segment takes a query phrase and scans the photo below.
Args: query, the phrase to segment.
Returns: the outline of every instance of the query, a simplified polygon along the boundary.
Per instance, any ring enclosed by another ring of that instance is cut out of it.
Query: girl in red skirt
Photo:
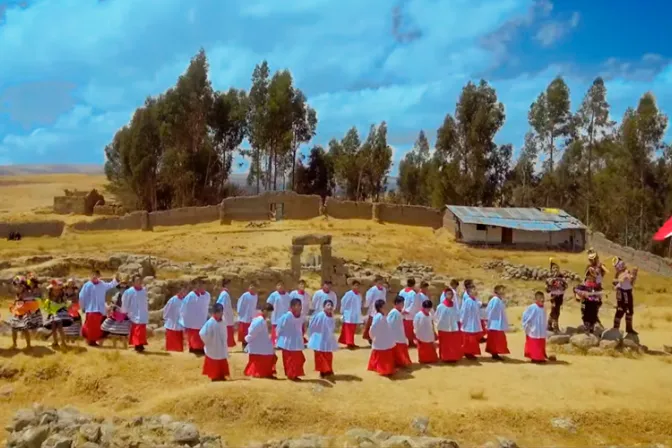
[[[510,354],[507,343],[506,332],[508,329],[508,323],[505,304],[503,300],[505,291],[504,285],[496,285],[494,291],[494,295],[490,300],[486,309],[488,318],[487,321],[487,331],[486,352],[492,355],[493,360],[503,360],[500,355]]]
[[[206,291],[203,279],[197,277],[192,283],[193,290],[183,298],[180,314],[180,324],[184,327],[189,349],[189,352],[199,356],[204,354],[204,345],[199,335],[202,328],[208,319],[208,313],[211,299],[210,294]]]
[[[227,326],[227,343],[229,348],[235,347],[236,343],[234,335],[234,329],[235,321],[231,297],[228,288],[230,282],[229,279],[222,279],[221,284],[222,289],[216,302],[221,304],[224,310],[223,317]]]
[[[323,311],[313,316],[310,321],[309,328],[310,337],[308,343],[308,348],[314,350],[315,370],[319,372],[322,378],[333,376],[333,353],[338,350],[338,343],[335,338],[334,333],[335,325],[333,317],[333,304],[331,300],[327,299],[323,305]]]
[[[544,308],[544,296],[543,292],[539,291],[535,293],[535,303],[531,305],[524,311],[522,319],[522,325],[526,335],[526,339],[524,351],[524,356],[530,359],[534,363],[544,363],[548,358],[546,352],[547,320]]]
[[[394,337],[385,315],[385,300],[379,299],[375,304],[375,308],[377,313],[374,317],[370,332],[372,340],[372,348],[368,366],[368,371],[374,371],[383,376],[390,376],[396,372],[395,359],[395,342]]]
[[[166,304],[163,310],[164,327],[166,331],[165,338],[165,347],[166,351],[182,352],[184,348],[184,328],[179,324],[180,310],[182,305],[182,301],[186,294],[186,287],[181,287],[177,294],[170,299]]]
[[[131,327],[129,337],[129,345],[133,346],[135,350],[140,353],[144,352],[146,344],[148,346],[147,335],[147,326],[149,318],[148,301],[147,292],[142,283],[143,281],[141,276],[137,274],[133,276],[133,286],[125,291],[122,297],[122,306],[121,312],[127,315],[131,323]]]
[[[294,381],[298,380],[305,375],[304,369],[305,357],[303,353],[304,346],[302,330],[303,322],[301,315],[302,304],[300,299],[292,299],[290,303],[290,310],[280,317],[277,324],[277,346],[282,350],[283,364],[287,378]]]
[[[375,283],[367,292],[365,298],[365,306],[367,310],[367,316],[362,337],[371,344],[371,340],[369,332],[375,313],[375,302],[380,299],[386,300],[387,290],[384,286],[384,280],[382,276],[376,274],[375,279]]]
[[[405,368],[411,365],[412,362],[409,355],[407,339],[404,330],[402,313],[404,302],[404,298],[400,296],[397,296],[394,301],[394,307],[387,315],[387,320],[395,342],[394,354],[395,354],[395,367]]]
[[[355,337],[357,326],[362,324],[362,300],[359,291],[360,282],[355,279],[352,283],[352,289],[345,294],[341,300],[341,313],[343,321],[340,336],[338,342],[346,346],[350,349],[356,348],[355,341]]]
[[[483,333],[480,319],[480,315],[482,304],[477,298],[477,292],[472,280],[465,280],[464,284],[466,289],[460,314],[460,318],[461,330],[463,334],[463,350],[464,354],[467,359],[474,359],[481,354],[480,343]]]
[[[218,381],[223,381],[230,376],[230,371],[228,361],[228,351],[226,323],[223,319],[223,307],[220,303],[215,303],[212,312],[212,316],[199,331],[199,335],[204,344],[204,349],[205,355],[203,369],[203,374],[209,377],[213,382]]]
[[[277,358],[269,333],[267,320],[273,311],[273,305],[266,303],[262,308],[261,312],[252,320],[247,334],[244,341],[247,344],[245,350],[249,354],[248,363],[244,372],[246,376],[261,378],[275,378]]]
[[[463,356],[462,343],[463,345],[462,335],[459,325],[460,312],[454,297],[454,293],[452,289],[445,289],[442,302],[438,306],[435,315],[435,324],[438,331],[439,351],[439,357],[442,362],[454,363],[460,360]]]
[[[247,291],[240,296],[237,302],[238,326],[238,340],[242,342],[243,348],[247,347],[246,346],[245,338],[248,332],[251,322],[255,315],[257,309],[258,297],[256,290],[256,283],[252,282],[249,286]]]
[[[402,313],[404,317],[404,327],[408,342],[408,347],[415,347],[416,343],[416,337],[413,330],[413,320],[415,316],[421,309],[422,302],[415,288],[416,283],[414,278],[409,278],[407,281],[407,287],[403,290],[399,292],[399,296],[403,297],[405,301]]]
[[[422,304],[422,309],[416,315],[414,319],[414,332],[417,338],[418,350],[418,362],[424,364],[429,364],[438,362],[438,358],[436,350],[435,340],[436,336],[433,324],[433,319],[430,313],[432,309],[432,302],[429,300],[424,300]]]

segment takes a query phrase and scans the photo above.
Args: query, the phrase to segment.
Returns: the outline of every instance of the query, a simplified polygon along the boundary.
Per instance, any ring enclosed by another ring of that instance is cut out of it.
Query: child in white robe
[[[303,353],[304,346],[302,331],[303,322],[301,316],[301,301],[298,299],[292,299],[290,303],[290,310],[278,319],[277,330],[278,336],[277,345],[282,351],[283,363],[285,374],[288,379],[296,381],[305,375],[304,369],[305,357]]]
[[[221,285],[222,289],[219,295],[216,303],[222,304],[224,310],[223,314],[223,318],[226,323],[227,329],[227,343],[229,348],[235,347],[236,343],[234,335],[234,331],[235,321],[231,297],[228,288],[228,284],[231,282],[227,279],[222,279]]]
[[[331,290],[332,282],[329,280],[325,280],[321,289],[315,292],[312,299],[312,305],[313,313],[315,314],[322,311],[324,302],[327,300],[331,300],[336,310],[338,303],[337,295]]]
[[[460,318],[461,330],[463,334],[463,348],[464,354],[467,359],[474,359],[481,354],[480,343],[483,333],[480,316],[482,304],[477,298],[477,292],[472,280],[465,280],[465,285],[466,289],[460,313]]]
[[[243,348],[245,348],[247,343],[245,337],[247,335],[249,327],[257,309],[258,297],[256,290],[256,283],[253,282],[249,285],[248,290],[240,296],[237,303],[238,325],[238,340],[242,342]]]
[[[218,381],[223,381],[230,376],[230,371],[228,361],[228,349],[226,323],[223,319],[223,305],[216,303],[213,306],[212,316],[203,326],[199,332],[200,339],[203,341],[205,357],[202,373],[210,378],[213,382]]]
[[[312,301],[310,294],[306,290],[306,281],[302,279],[298,281],[297,289],[290,293],[290,300],[296,298],[300,299],[302,303],[302,309],[301,313],[304,321],[303,326],[303,331],[304,343],[307,343],[306,332],[308,324],[307,319],[310,312]]]
[[[417,293],[417,299],[420,301],[421,305],[421,311],[422,309],[422,303],[423,303],[427,300],[431,301],[428,290],[429,288],[429,283],[425,281],[423,281],[420,285],[420,289]]]
[[[413,331],[413,320],[415,316],[422,308],[422,303],[415,289],[416,280],[410,277],[407,281],[407,287],[398,294],[405,299],[404,308],[402,312],[404,319],[404,327],[409,347],[415,347],[416,337]]]
[[[548,358],[546,352],[547,322],[546,314],[544,308],[544,296],[543,292],[539,291],[535,293],[535,303],[527,307],[523,314],[522,323],[526,336],[524,352],[524,356],[531,359],[532,363],[544,363]]]
[[[248,354],[248,363],[244,372],[246,376],[261,378],[275,378],[277,358],[269,333],[267,321],[273,311],[273,305],[266,303],[256,317],[252,319],[249,329],[244,341],[247,344],[245,350]]]
[[[433,319],[431,315],[432,303],[428,298],[422,304],[422,309],[416,315],[413,321],[414,331],[417,340],[418,348],[418,362],[422,364],[429,364],[438,362],[438,358],[436,350],[435,339],[435,334],[433,324]]]
[[[382,276],[376,274],[375,283],[367,292],[365,296],[365,306],[367,310],[367,317],[363,333],[363,338],[371,344],[371,339],[369,332],[375,313],[376,315],[375,306],[375,302],[378,300],[386,300],[387,295],[387,291],[384,285],[384,280]]]
[[[133,346],[136,352],[144,352],[144,347],[148,345],[147,336],[147,325],[149,321],[148,299],[147,292],[142,283],[143,281],[141,276],[137,274],[133,276],[133,286],[125,291],[122,296],[122,303],[121,312],[127,315],[131,323],[129,338],[129,345]]]
[[[192,282],[193,290],[184,297],[180,312],[180,325],[185,329],[189,350],[189,352],[201,356],[204,352],[204,345],[199,335],[201,329],[208,319],[208,311],[210,307],[211,296],[205,289],[204,283],[202,279],[197,279]]]
[[[381,299],[375,303],[375,308],[377,313],[374,317],[370,332],[372,339],[372,348],[368,364],[368,370],[377,372],[379,375],[386,376],[392,375],[396,372],[395,357],[395,338],[386,318],[385,307],[385,301]]]
[[[395,342],[394,352],[395,356],[395,367],[406,368],[412,364],[409,354],[408,347],[408,341],[405,334],[403,322],[404,321],[402,313],[404,304],[404,298],[400,296],[397,296],[394,301],[394,308],[388,313],[386,318],[389,326],[393,334],[393,338]],[[377,299],[381,301],[385,299]]]
[[[105,282],[100,279],[100,271],[94,270],[91,275],[90,280],[83,285],[79,294],[79,301],[80,307],[85,313],[85,317],[84,324],[82,328],[82,336],[86,339],[89,346],[97,346],[99,341],[103,338],[103,332],[101,328],[103,322],[106,314],[106,295],[108,290],[117,286],[119,277],[117,276],[110,282]]]
[[[496,285],[494,289],[494,295],[490,300],[486,309],[488,318],[487,321],[487,338],[485,351],[490,354],[494,360],[502,360],[501,355],[510,354],[507,342],[506,333],[508,330],[508,322],[506,314],[506,307],[503,300],[506,288],[502,285]]]
[[[337,351],[339,347],[334,335],[335,325],[333,315],[333,303],[329,300],[325,300],[322,311],[312,317],[309,324],[309,335],[308,348],[314,350],[314,356],[315,370],[319,372],[322,378],[334,375],[333,368],[333,352]]]
[[[276,290],[267,297],[267,303],[269,303],[273,306],[274,310],[271,316],[272,329],[271,334],[271,339],[275,347],[277,343],[277,338],[276,329],[279,318],[289,311],[291,298],[289,294],[285,291],[283,282],[281,281],[276,284]]]
[[[439,350],[439,357],[442,362],[454,363],[460,360],[463,356],[463,352],[462,348],[463,342],[463,337],[459,326],[460,312],[454,297],[453,290],[449,288],[444,291],[442,302],[438,306],[434,317],[436,327],[438,332]]]
[[[359,292],[360,282],[355,279],[352,284],[352,289],[345,294],[341,300],[340,310],[343,321],[341,329],[341,333],[338,342],[352,349],[356,348],[355,341],[356,327],[362,323],[362,300]]]
[[[182,301],[186,295],[186,287],[182,287],[175,296],[172,297],[166,304],[163,311],[164,326],[166,330],[165,339],[165,347],[166,351],[182,352],[184,348],[184,328],[179,324],[180,312],[182,304]]]

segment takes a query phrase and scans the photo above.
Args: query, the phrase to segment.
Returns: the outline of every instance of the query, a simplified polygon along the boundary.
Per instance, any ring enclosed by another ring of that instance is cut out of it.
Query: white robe
[[[256,316],[251,322],[248,333],[245,337],[245,341],[248,345],[246,346],[245,351],[250,354],[263,355],[274,355],[274,350],[266,321],[263,316]]]
[[[395,308],[388,313],[386,318],[396,344],[409,344],[405,334],[403,323],[403,317],[400,311]]]
[[[322,311],[311,318],[308,329],[310,335],[307,347],[315,351],[326,352],[334,352],[338,350],[339,346],[334,334],[335,326],[333,316],[327,316],[324,311]]]
[[[296,298],[300,299],[302,304],[301,314],[304,318],[308,315],[311,308],[311,298],[310,294],[306,291],[303,292],[303,295],[299,290],[295,290],[290,293],[290,300]]]
[[[233,326],[235,321],[231,298],[229,293],[227,289],[223,289],[220,293],[218,298],[217,303],[222,305],[224,309],[223,312],[223,318],[227,326]]]
[[[118,284],[115,278],[110,282],[105,282],[101,280],[96,284],[90,281],[86,282],[83,286],[79,294],[79,300],[80,308],[86,313],[100,313],[104,315],[106,314],[106,295],[109,289],[115,288]]]
[[[493,296],[490,300],[486,308],[487,314],[487,329],[490,330],[501,331],[505,332],[508,331],[508,322],[506,314],[506,307],[504,301],[497,296]]]
[[[127,314],[130,321],[134,324],[148,324],[149,319],[148,300],[147,293],[144,288],[137,290],[133,287],[129,288],[123,293],[122,298],[121,312]]]
[[[340,311],[342,315],[344,323],[357,324],[362,324],[362,300],[360,294],[350,290],[342,298]]]
[[[522,321],[522,325],[526,335],[532,338],[539,339],[546,338],[547,334],[547,319],[545,311],[543,307],[539,307],[535,302],[533,304],[527,307],[523,314]]]
[[[404,298],[404,319],[412,321],[417,313],[422,308],[421,305],[420,296],[412,289],[406,288],[398,294]]]
[[[423,311],[419,311],[415,316],[413,322],[414,333],[419,341],[429,343],[435,341],[435,333],[434,335],[432,316],[429,315],[425,315]]]
[[[372,349],[377,350],[388,350],[394,348],[396,344],[394,336],[386,318],[386,316],[381,313],[377,313],[374,317],[370,330],[370,335],[372,339]]]
[[[453,306],[449,307],[445,305],[444,301],[442,301],[437,308],[434,318],[437,331],[448,332],[455,332],[459,331],[460,312],[453,300]]]
[[[453,297],[452,299],[458,312],[461,308],[462,302],[462,297],[458,295],[457,291],[454,289],[450,288],[453,293]],[[441,304],[446,298],[446,295],[444,290],[441,294],[441,295],[439,300]]]
[[[250,323],[254,316],[257,310],[258,295],[253,295],[248,291],[243,293],[238,300],[237,305],[238,322]]]
[[[182,331],[185,329],[179,324],[181,305],[182,307],[182,299],[174,295],[166,304],[163,310],[164,327],[168,330],[177,331]]]
[[[337,295],[333,291],[325,292],[322,288],[314,293],[312,300],[312,308],[315,314],[323,310],[324,303],[327,299],[332,300],[335,309],[337,309],[338,303]]]
[[[302,317],[295,317],[291,311],[289,311],[279,318],[276,330],[277,338],[277,347],[289,351],[302,351],[304,347],[303,332],[303,323],[304,321]]]
[[[187,329],[195,329],[200,330],[208,319],[210,300],[210,295],[207,291],[199,295],[195,291],[191,291],[182,301],[182,304],[180,314],[180,325]]]
[[[385,288],[379,289],[375,284],[366,292],[365,301],[365,305],[367,309],[367,316],[372,317],[376,314],[375,304],[377,300],[382,300],[386,301],[387,292]]]
[[[205,355],[214,360],[228,359],[227,332],[225,320],[217,321],[215,318],[211,317],[206,322],[200,330],[199,334],[204,344]]]
[[[481,302],[478,300],[468,297],[464,299],[460,312],[461,332],[472,333],[479,333],[483,331],[480,320],[481,306]]]
[[[267,299],[267,303],[273,305],[274,309],[271,315],[271,323],[276,326],[279,318],[289,311],[290,307],[290,295],[287,293],[281,293],[277,291],[272,292]]]

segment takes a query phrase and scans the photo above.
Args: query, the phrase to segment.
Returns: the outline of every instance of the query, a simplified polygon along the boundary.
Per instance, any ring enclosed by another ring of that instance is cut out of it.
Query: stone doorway
[[[311,246],[320,245],[321,271],[321,281],[332,280],[333,267],[332,248],[331,244],[332,240],[332,235],[323,235],[309,234],[293,237],[292,240],[292,248],[291,267],[292,277],[297,281],[301,276],[302,263],[301,256],[306,245]]]

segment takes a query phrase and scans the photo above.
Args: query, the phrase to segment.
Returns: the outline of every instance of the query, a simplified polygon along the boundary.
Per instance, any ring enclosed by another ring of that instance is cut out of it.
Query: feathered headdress
[[[61,280],[57,279],[52,279],[50,283],[47,288],[50,289],[58,287],[63,287],[63,283]]]
[[[559,265],[552,256],[551,258],[550,256],[549,260],[550,266],[551,271],[555,265],[559,270]]]
[[[621,271],[625,269],[626,267],[625,262],[617,256],[615,256],[614,258],[613,256],[612,262],[614,267],[617,271]]]
[[[592,248],[591,247],[588,251],[588,259],[591,261],[596,260],[598,257],[598,255],[596,251]]]

